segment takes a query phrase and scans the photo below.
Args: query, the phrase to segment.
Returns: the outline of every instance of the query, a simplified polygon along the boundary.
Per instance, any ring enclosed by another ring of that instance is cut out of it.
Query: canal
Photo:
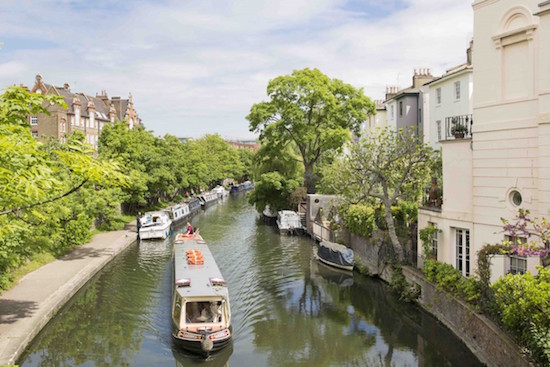
[[[116,258],[81,290],[38,335],[18,362],[22,366],[340,366],[476,366],[481,365],[458,338],[431,316],[414,305],[401,303],[382,282],[359,275],[337,271],[316,262],[312,257],[312,249],[315,244],[309,237],[280,237],[274,228],[261,222],[255,209],[241,196],[230,198],[194,217],[191,223],[199,228],[228,283],[231,300],[234,339],[231,346],[204,361],[173,346],[170,331],[171,273],[171,248],[173,239],[137,243]],[[176,232],[184,231],[183,225]]]

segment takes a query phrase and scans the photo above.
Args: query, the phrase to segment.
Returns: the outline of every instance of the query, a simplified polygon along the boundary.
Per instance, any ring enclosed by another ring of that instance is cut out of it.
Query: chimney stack
[[[385,99],[386,101],[392,98],[396,95],[398,91],[398,87],[394,86],[390,86],[386,87],[386,92]]]
[[[418,88],[427,83],[432,81],[434,78],[431,73],[430,69],[424,68],[420,69],[416,69],[414,70],[413,83],[412,87],[414,88]]]

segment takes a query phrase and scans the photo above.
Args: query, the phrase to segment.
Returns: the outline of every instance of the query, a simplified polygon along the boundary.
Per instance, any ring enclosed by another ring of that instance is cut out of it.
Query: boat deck
[[[211,296],[216,297],[222,296],[227,297],[227,290],[226,286],[213,286],[210,279],[224,279],[205,241],[201,239],[191,239],[183,242],[174,244],[174,264],[175,280],[186,279],[190,279],[190,286],[178,287],[178,292],[183,298],[196,296],[207,297]],[[201,251],[205,263],[199,265],[189,264],[187,260],[187,250],[197,250]]]

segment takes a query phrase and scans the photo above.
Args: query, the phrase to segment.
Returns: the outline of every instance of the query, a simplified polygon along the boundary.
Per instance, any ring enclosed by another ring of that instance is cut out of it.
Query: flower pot
[[[463,139],[465,135],[464,132],[455,132],[454,135],[455,139]]]

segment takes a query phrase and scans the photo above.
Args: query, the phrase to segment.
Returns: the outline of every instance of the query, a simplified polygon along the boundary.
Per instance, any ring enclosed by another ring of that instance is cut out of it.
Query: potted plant
[[[456,123],[458,124],[454,124],[451,130],[451,132],[454,136],[457,139],[463,139],[468,130],[466,126],[467,125],[460,124]]]

